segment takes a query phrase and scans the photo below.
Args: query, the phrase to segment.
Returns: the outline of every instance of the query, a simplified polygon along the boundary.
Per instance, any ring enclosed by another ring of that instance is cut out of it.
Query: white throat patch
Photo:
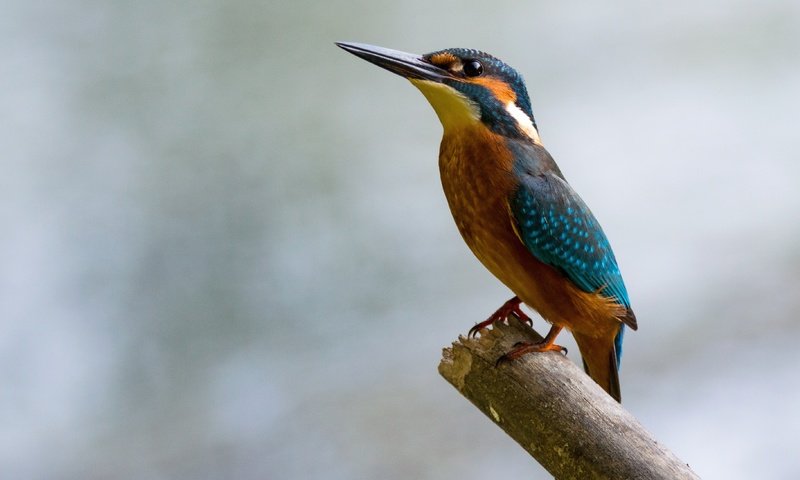
[[[505,106],[506,110],[509,114],[516,122],[519,128],[525,133],[537,144],[541,145],[541,141],[537,130],[534,126],[531,118],[514,103],[509,101]]]

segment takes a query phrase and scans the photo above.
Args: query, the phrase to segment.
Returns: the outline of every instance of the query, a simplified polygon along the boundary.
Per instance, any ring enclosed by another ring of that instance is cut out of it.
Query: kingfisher
[[[365,60],[405,78],[421,91],[433,108],[444,128],[439,157],[440,176],[447,202],[459,231],[471,251],[490,272],[513,292],[514,296],[486,320],[472,327],[468,335],[474,336],[493,323],[506,321],[512,314],[530,323],[530,318],[520,309],[523,303],[540,314],[551,326],[541,343],[519,343],[499,360],[509,361],[531,352],[567,351],[554,342],[564,327],[573,334],[580,351],[584,368],[588,375],[617,401],[622,401],[618,374],[622,353],[622,342],[626,325],[636,331],[637,323],[619,267],[609,241],[593,213],[567,181],[553,158],[543,146],[523,78],[516,70],[492,55],[473,49],[451,48],[420,55],[359,43],[336,42],[339,47]]]

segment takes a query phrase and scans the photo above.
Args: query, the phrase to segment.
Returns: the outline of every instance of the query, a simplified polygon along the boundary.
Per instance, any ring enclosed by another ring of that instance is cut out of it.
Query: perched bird
[[[469,331],[471,335],[494,322],[506,320],[511,313],[530,321],[520,308],[521,302],[538,312],[552,326],[542,343],[518,345],[502,359],[511,360],[529,352],[563,351],[554,341],[564,327],[572,333],[579,347],[586,372],[618,402],[621,398],[618,374],[625,325],[637,330],[637,323],[618,265],[607,238],[591,211],[566,180],[554,160],[542,145],[525,84],[520,74],[502,61],[481,51],[461,48],[444,49],[420,56],[365,44],[338,42],[338,46],[359,57],[408,79],[429,101],[444,127],[439,160],[441,181],[452,214],[463,239],[481,263],[516,295],[492,315]]]

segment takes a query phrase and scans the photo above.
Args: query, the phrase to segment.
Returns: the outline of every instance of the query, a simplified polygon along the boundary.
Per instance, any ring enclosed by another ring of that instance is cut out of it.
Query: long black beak
[[[335,42],[337,46],[351,53],[376,65],[408,79],[419,79],[440,82],[452,76],[447,70],[438,67],[425,60],[422,56],[376,46],[366,44],[347,42]]]

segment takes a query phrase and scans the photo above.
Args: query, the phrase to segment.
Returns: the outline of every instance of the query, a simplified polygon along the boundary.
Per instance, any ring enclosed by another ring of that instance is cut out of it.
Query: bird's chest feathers
[[[498,238],[513,236],[508,207],[508,199],[515,186],[512,171],[513,159],[502,138],[479,127],[459,129],[445,132],[440,149],[440,173],[444,191],[454,219],[463,238],[477,256],[485,263],[493,263],[491,258],[496,247]]]

